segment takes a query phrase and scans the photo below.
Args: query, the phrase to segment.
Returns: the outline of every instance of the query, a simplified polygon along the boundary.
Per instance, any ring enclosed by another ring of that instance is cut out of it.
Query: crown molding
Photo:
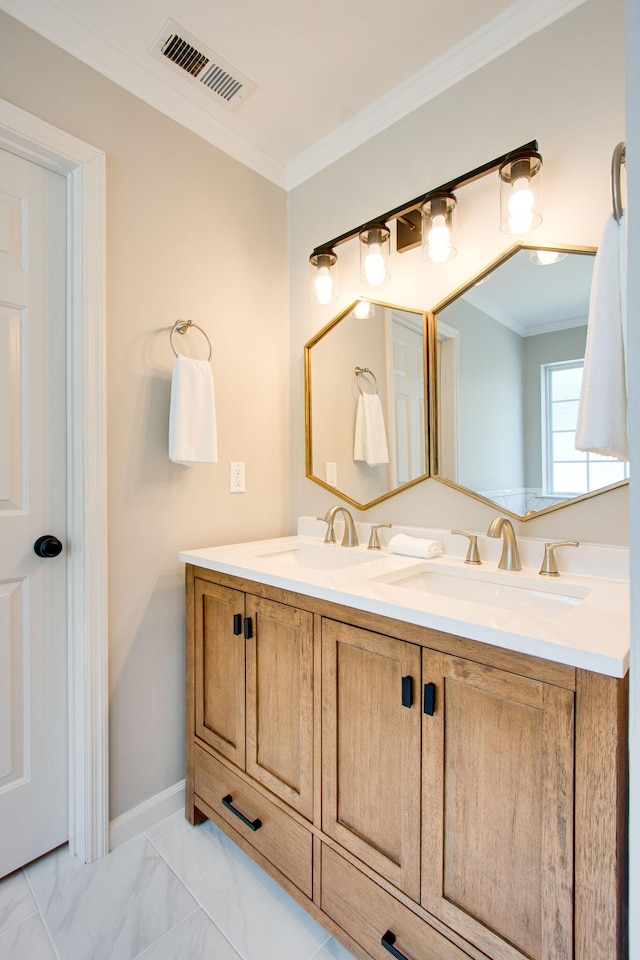
[[[0,0],[2,10],[137,97],[275,184],[286,189],[287,175],[285,165],[239,134],[217,117],[211,115],[211,104],[201,106],[187,94],[183,95],[169,77],[166,81],[154,70],[157,65],[151,58],[148,65],[139,64],[127,57],[115,46],[102,38],[52,0],[32,0],[26,5],[23,0]]]
[[[270,155],[238,133],[222,120],[212,115],[210,104],[202,105],[157,74],[153,60],[148,64],[136,63],[52,0],[0,0],[4,11],[128,91],[278,186],[291,190],[455,84],[582,4],[587,0],[519,0],[472,35],[464,40],[286,164]]]
[[[587,0],[518,0],[512,6],[486,24],[478,31],[447,51],[393,90],[376,101],[288,163],[287,189],[291,190],[337,160],[482,67],[582,4]]]

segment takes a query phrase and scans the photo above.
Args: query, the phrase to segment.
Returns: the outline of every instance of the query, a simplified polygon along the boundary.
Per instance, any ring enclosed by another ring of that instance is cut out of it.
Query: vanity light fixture
[[[502,232],[518,235],[528,233],[542,222],[541,210],[541,192],[542,158],[536,150],[520,150],[509,156],[499,169],[500,183],[500,223]]]
[[[455,191],[489,174],[498,172],[501,186],[501,229],[505,232],[516,234],[529,232],[543,220],[540,211],[540,193],[542,161],[537,142],[534,140],[478,167],[339,236],[314,250],[310,258],[312,273],[311,297],[315,302],[325,304],[337,298],[334,275],[337,259],[334,247],[359,237],[361,281],[375,287],[389,280],[390,231],[388,225],[390,221],[396,221],[395,248],[399,254],[422,245],[424,258],[435,264],[446,262],[456,255],[456,239],[455,235],[457,203]]]
[[[372,286],[378,286],[388,281],[390,277],[388,266],[390,243],[390,230],[383,221],[375,221],[362,228],[359,233],[360,251],[360,280]]]
[[[451,192],[440,191],[429,195],[422,206],[422,242],[423,258],[437,264],[446,262],[456,256],[457,251],[455,245],[457,200]]]
[[[309,258],[311,287],[311,300],[319,304],[327,304],[337,299],[337,256],[331,247],[322,247],[315,250]]]
[[[545,266],[557,263],[564,259],[567,255],[565,252],[552,250],[538,249],[531,251],[529,259],[532,264],[540,266]]]

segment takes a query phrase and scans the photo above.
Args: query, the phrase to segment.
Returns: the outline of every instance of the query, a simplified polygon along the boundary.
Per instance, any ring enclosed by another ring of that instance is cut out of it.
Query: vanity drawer
[[[328,847],[322,845],[321,908],[329,916],[376,960],[388,960],[392,957],[404,956],[409,960],[469,960],[468,956],[452,943]],[[381,941],[384,935],[395,953],[383,947]]]
[[[307,897],[312,898],[312,834],[201,748],[195,745],[195,793],[225,821],[300,889]]]

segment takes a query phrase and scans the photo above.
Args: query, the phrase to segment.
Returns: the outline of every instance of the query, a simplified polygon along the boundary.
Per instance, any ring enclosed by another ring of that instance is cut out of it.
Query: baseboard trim
[[[180,810],[184,809],[185,797],[185,781],[182,780],[111,821],[109,827],[110,850],[112,850]]]

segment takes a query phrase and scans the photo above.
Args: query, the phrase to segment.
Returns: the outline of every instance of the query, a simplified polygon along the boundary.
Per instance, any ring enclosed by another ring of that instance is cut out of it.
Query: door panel
[[[197,579],[195,583],[195,712],[195,734],[239,767],[244,768],[245,758],[245,642],[242,632],[234,634],[234,617],[244,617],[244,596],[241,592]]]
[[[312,613],[249,595],[246,600],[247,614],[253,625],[253,637],[247,641],[247,722],[247,772],[310,820],[313,814],[313,618]]]
[[[555,960],[572,955],[573,824],[573,695],[566,690],[453,657],[423,651],[424,681],[436,683],[435,715],[423,717],[423,875],[422,902],[425,907],[491,956]]]
[[[43,534],[53,534],[66,543],[66,180],[61,176],[0,150],[0,877],[66,840],[68,831],[67,734],[67,664],[66,555],[48,559],[37,558],[33,550],[34,541]]]
[[[419,705],[420,647],[333,621],[323,620],[323,830],[415,899],[419,899],[420,747],[420,709]],[[413,694],[411,707],[402,704],[403,677],[412,677]]]

